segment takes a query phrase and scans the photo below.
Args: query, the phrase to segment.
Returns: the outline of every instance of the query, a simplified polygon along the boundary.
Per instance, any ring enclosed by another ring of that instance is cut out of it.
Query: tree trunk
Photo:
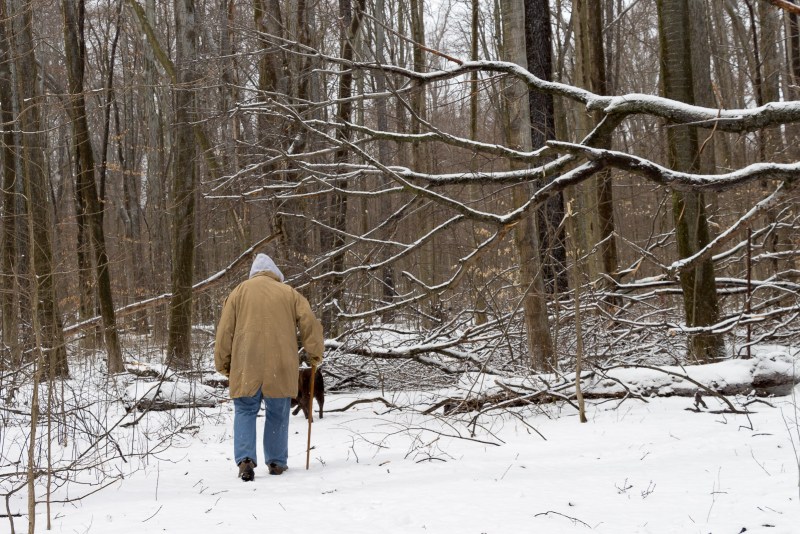
[[[192,284],[194,267],[196,160],[195,138],[192,124],[195,119],[194,66],[197,57],[195,7],[194,0],[174,0],[176,31],[176,52],[175,61],[177,82],[173,89],[175,104],[175,129],[173,147],[173,210],[172,214],[173,234],[172,295],[170,302],[169,332],[167,356],[167,364],[174,368],[185,369],[191,368]]]
[[[725,27],[723,10],[714,9],[709,11],[711,24],[708,32],[709,40],[709,52],[711,57],[713,71],[717,89],[713,94],[709,94],[708,98],[713,102],[712,107],[739,107],[733,97],[735,84],[732,69],[727,57],[727,51],[732,48],[731,37]],[[714,142],[715,155],[714,160],[730,167],[734,166],[733,161],[734,157],[729,136],[719,136]],[[697,31],[693,29],[693,35]]]
[[[524,292],[523,308],[532,368],[541,371],[550,370],[556,366],[555,356],[550,333],[545,289],[539,252],[538,232],[535,215],[531,214],[515,225],[514,234],[520,266],[520,282]],[[503,92],[505,106],[508,143],[511,148],[524,151],[531,149],[530,109],[527,88],[517,81],[509,80]],[[522,0],[503,0],[501,4],[503,27],[503,58],[525,67],[527,63],[525,50],[524,17],[524,5]],[[530,198],[530,184],[514,188],[514,203],[519,206]],[[510,165],[512,169],[525,167],[511,160]]]
[[[690,12],[687,0],[657,0],[663,86],[664,96],[690,104],[694,104],[691,52]],[[719,313],[713,261],[709,258],[695,268],[682,271],[680,278],[683,292],[686,323],[689,327],[714,325],[718,320]],[[674,191],[672,195],[674,217],[679,257],[685,258],[693,254],[709,243],[710,239],[705,209],[705,199],[702,193]],[[699,172],[699,153],[697,127],[682,125],[673,125],[667,129],[668,153],[668,162],[671,168],[684,172]],[[698,361],[708,362],[722,357],[724,352],[723,340],[719,334],[703,333],[690,336],[690,357]]]
[[[477,294],[475,301],[475,323],[479,325],[484,324],[488,321],[487,313],[488,305],[486,297],[486,279],[484,268],[479,264],[475,270],[474,283]],[[478,141],[479,88],[479,77],[477,71],[473,71],[470,75],[470,139]],[[479,39],[480,17],[479,0],[471,0],[471,24],[470,59],[476,62],[479,58]],[[480,198],[482,188],[478,185],[472,185],[470,189],[472,199]],[[473,233],[474,245],[478,245],[478,238],[477,225],[473,225]]]
[[[152,238],[149,242],[150,269],[152,273],[172,273],[172,241],[169,223],[168,200],[171,196],[171,190],[168,178],[169,172],[165,155],[168,149],[164,131],[164,119],[158,110],[166,108],[164,92],[160,89],[154,49],[149,46],[144,48],[144,59],[143,64],[145,85],[142,89],[142,102],[146,123],[147,140],[146,157],[147,204],[146,215]],[[161,343],[167,338],[168,323],[165,308],[153,309],[153,316],[150,322],[153,326],[153,337]],[[148,289],[156,295],[168,291],[170,281],[164,276],[152,276]],[[147,20],[155,20],[156,0],[146,0],[145,11]]]
[[[477,140],[478,122],[478,71],[473,71],[470,75],[470,139]],[[478,51],[479,49],[479,0],[471,0],[471,41],[470,60],[477,61],[479,57]]]
[[[423,5],[423,0],[409,0],[411,37],[414,42],[412,46],[413,67],[415,71],[423,73],[426,69],[423,47],[425,43],[424,16],[422,11]],[[424,87],[420,86],[411,93],[411,108],[416,117],[412,118],[411,131],[414,135],[421,132],[422,126],[418,119],[427,120],[427,107]],[[423,145],[418,142],[414,142],[412,155],[414,168],[421,171],[429,163],[425,157]]]
[[[781,56],[778,44],[781,38],[780,31],[780,15],[778,9],[766,2],[759,2],[757,6],[758,26],[757,44],[761,61],[758,66],[760,74],[755,78],[762,84],[757,94],[762,98],[760,105],[780,101]],[[760,131],[760,151],[763,161],[779,162],[788,160],[784,143],[784,135],[779,128],[768,128]],[[767,239],[765,244],[768,251],[778,256],[780,252],[792,249],[791,232],[780,225],[776,225],[775,229]],[[779,260],[774,259],[768,263],[772,270],[771,275],[777,275],[782,271]],[[767,218],[771,225],[777,223],[777,215],[782,209],[778,208],[768,211]],[[762,188],[766,189],[766,184],[762,184]]]
[[[377,63],[383,64],[386,62],[385,51],[386,44],[384,24],[385,24],[385,0],[375,0],[375,16],[377,23],[375,27],[375,50]],[[387,305],[391,304],[396,295],[394,266],[389,262],[382,270],[381,281],[381,301]],[[386,99],[381,98],[376,101],[377,126],[380,131],[388,131],[388,113]],[[378,152],[380,161],[385,165],[390,164],[390,152],[389,142],[385,140],[378,140]],[[387,87],[385,74],[381,71],[376,71],[375,76],[376,90],[379,94],[385,92]],[[380,199],[380,211],[384,214],[391,213],[391,199],[386,195],[382,195]],[[394,312],[390,310],[381,315],[384,323],[391,322],[394,317]],[[389,180],[384,178],[384,182]]]
[[[103,208],[98,197],[95,179],[95,163],[87,119],[83,88],[85,64],[85,43],[83,31],[85,8],[84,0],[72,1],[65,0],[63,4],[65,47],[69,91],[68,108],[72,123],[77,170],[76,177],[76,194],[79,199],[79,204],[86,210],[84,216],[89,227],[97,276],[97,292],[103,323],[103,330],[108,360],[108,373],[121,373],[124,369],[117,332],[103,225]]]
[[[284,74],[285,57],[281,51],[269,51],[263,53],[258,63],[259,71],[259,90],[271,92],[288,91]],[[283,19],[279,0],[255,0],[253,5],[255,26],[257,31],[265,35],[270,35],[278,37],[284,37]],[[273,48],[272,44],[263,37],[259,37],[260,45],[268,49]]]
[[[22,365],[19,323],[19,305],[18,301],[19,291],[17,280],[17,249],[16,244],[17,224],[16,193],[17,173],[17,150],[13,132],[14,114],[12,103],[15,99],[10,61],[13,56],[8,32],[5,2],[0,2],[0,103],[0,124],[2,124],[2,179],[2,241],[0,245],[0,311],[2,311],[2,338],[3,346],[0,355],[0,372],[18,368]]]
[[[564,216],[564,196],[559,194],[551,197],[538,211],[538,222],[540,254],[543,264],[545,285],[551,292],[558,293],[568,290],[568,277],[566,273],[566,248],[564,231],[558,229]],[[525,0],[525,23],[526,55],[529,72],[541,79],[552,81],[552,50],[549,1],[545,0]],[[528,95],[530,108],[531,140],[534,149],[544,146],[546,141],[555,139],[554,104],[552,94],[532,90]],[[545,184],[537,183],[538,188]]]
[[[570,248],[576,248],[584,254],[593,249],[594,245],[600,241],[599,224],[597,208],[597,181],[592,178],[580,184],[567,189],[566,195],[571,203],[575,218],[575,229],[571,236],[574,242]],[[593,64],[595,52],[591,38],[591,17],[597,10],[590,8],[588,0],[572,0],[572,15],[571,20],[575,37],[575,66],[574,73],[575,85],[592,90],[593,73],[597,82],[597,66]],[[570,102],[568,105],[574,109],[576,127],[574,141],[581,142],[595,126],[594,116],[586,112],[582,105]],[[585,264],[590,279],[596,279],[601,271],[599,258],[593,253]]]
[[[576,225],[579,247],[583,254],[593,249],[596,243],[601,243],[599,257],[595,257],[589,261],[590,278],[594,279],[600,271],[614,278],[618,269],[617,249],[614,235],[613,195],[610,170],[605,170],[579,187],[580,215]],[[573,17],[576,45],[576,84],[602,96],[607,94],[606,60],[603,39],[603,11],[585,0],[573,0]],[[595,127],[603,117],[603,113],[599,111],[589,115],[580,111],[581,136],[585,135]],[[599,148],[611,148],[611,136],[599,136],[593,145]]]
[[[579,249],[573,247],[571,250],[573,256],[571,269],[572,277],[574,312],[576,347],[575,372],[575,387],[576,399],[578,403],[579,415],[579,420],[582,424],[587,422],[584,397],[582,387],[582,369],[584,358],[584,343],[581,304],[580,292],[582,285],[581,280],[582,278],[581,259],[583,255]],[[568,208],[567,225],[571,234],[575,233],[575,228],[574,213]],[[574,241],[572,245],[578,245]]]
[[[787,43],[789,68],[788,70],[794,86],[792,95],[796,96],[800,91],[800,16],[793,13],[786,14],[787,20]]]
[[[778,44],[781,38],[780,31],[780,17],[778,9],[766,2],[762,1],[757,3],[758,29],[757,43],[760,57],[759,74],[757,78],[761,84],[760,90],[756,92],[762,97],[761,105],[771,102],[776,102],[780,100],[780,78],[781,66],[780,53]],[[777,158],[784,158],[784,151],[783,138],[779,130],[775,128],[762,130],[763,151],[770,160]]]
[[[69,372],[61,320],[58,310],[55,285],[51,233],[52,229],[50,193],[47,174],[48,170],[40,107],[43,101],[39,91],[39,79],[32,30],[32,17],[34,9],[31,1],[13,0],[11,17],[14,33],[15,63],[19,98],[25,105],[21,107],[16,124],[21,131],[23,164],[22,168],[27,211],[32,219],[32,234],[28,237],[36,243],[32,263],[35,267],[34,278],[37,284],[35,308],[42,331],[42,342],[49,376],[68,377]]]

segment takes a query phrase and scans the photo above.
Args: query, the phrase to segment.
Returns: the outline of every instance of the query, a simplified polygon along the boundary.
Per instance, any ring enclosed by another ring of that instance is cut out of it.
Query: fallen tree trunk
[[[596,379],[585,387],[596,398],[620,397],[631,391],[643,396],[693,396],[698,391],[723,395],[740,395],[753,394],[757,396],[787,395],[798,382],[799,375],[795,372],[793,358],[785,354],[776,353],[748,359],[729,360],[705,365],[683,366],[616,365],[597,369]],[[620,385],[625,384],[627,390]]]
[[[744,413],[746,409],[738,408],[726,397],[738,395],[772,396],[788,395],[800,380],[800,376],[795,371],[794,356],[788,353],[771,352],[746,360],[729,360],[705,365],[656,367],[648,365],[622,364],[596,369],[581,376],[581,384],[584,397],[590,399],[639,398],[679,396],[697,398],[697,394],[716,397],[727,406],[729,413]],[[525,379],[492,380],[489,387],[464,397],[454,396],[442,399],[425,409],[423,413],[429,414],[441,409],[447,414],[478,412],[483,413],[494,410],[564,401],[571,404],[575,396],[575,382],[559,382],[554,376],[539,375]]]

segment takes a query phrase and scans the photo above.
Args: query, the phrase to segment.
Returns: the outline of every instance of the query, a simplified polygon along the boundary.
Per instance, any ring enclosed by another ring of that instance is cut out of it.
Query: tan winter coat
[[[323,335],[321,325],[314,315],[307,300],[293,288],[281,282],[275,273],[263,270],[237,286],[226,299],[216,333],[215,360],[217,371],[229,377],[230,398],[253,396],[261,386],[264,396],[273,398],[296,397],[298,390],[298,333],[303,346],[308,354],[310,364],[321,364],[323,352]]]

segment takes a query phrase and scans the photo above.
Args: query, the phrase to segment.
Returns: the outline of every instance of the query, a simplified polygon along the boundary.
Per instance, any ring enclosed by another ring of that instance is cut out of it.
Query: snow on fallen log
[[[584,394],[593,397],[620,397],[630,394],[645,396],[693,396],[699,390],[703,393],[703,386],[714,392],[724,395],[753,394],[758,396],[787,395],[800,380],[800,369],[796,369],[795,358],[785,346],[759,349],[752,359],[738,359],[699,365],[653,367],[637,365],[623,365],[606,368],[583,382]]]
[[[724,397],[728,395],[787,396],[800,380],[800,371],[796,359],[800,351],[778,346],[770,347],[763,346],[753,348],[753,359],[733,359],[709,364],[677,366],[653,366],[637,364],[623,364],[602,368],[596,367],[582,375],[582,388],[585,397],[594,399],[631,397],[676,396],[715,395],[725,402],[734,413],[738,410]],[[549,374],[534,375],[524,378],[495,376],[484,373],[469,372],[462,375],[457,388],[444,394],[439,401],[429,406],[423,413],[432,413],[442,408],[445,414],[474,412],[483,413],[487,411],[562,401],[570,403],[575,396],[574,374],[557,375]]]

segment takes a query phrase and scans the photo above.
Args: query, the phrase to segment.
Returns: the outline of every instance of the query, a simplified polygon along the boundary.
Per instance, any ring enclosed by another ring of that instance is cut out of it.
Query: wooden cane
[[[311,375],[309,396],[308,405],[308,432],[307,447],[306,470],[308,470],[310,465],[311,435],[311,431],[313,419],[313,409],[314,387],[315,377],[317,368],[314,364],[311,368]]]

